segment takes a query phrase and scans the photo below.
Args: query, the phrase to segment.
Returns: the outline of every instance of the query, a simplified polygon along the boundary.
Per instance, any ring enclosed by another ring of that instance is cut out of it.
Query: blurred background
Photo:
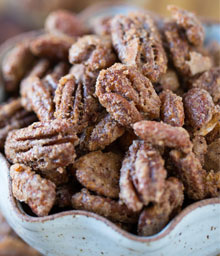
[[[61,8],[70,9],[77,13],[79,12],[88,6],[97,2],[101,2],[100,0],[55,0],[0,0],[0,43],[6,39],[19,33],[41,27],[43,23],[45,18],[50,11]],[[209,18],[216,20],[220,20],[220,0],[212,0],[208,1],[196,0],[131,0],[124,1],[120,1],[120,3],[130,3],[135,4],[161,14],[164,15],[168,15],[166,8],[167,4],[175,4],[179,6],[195,12],[197,14],[204,17]],[[107,2],[109,1],[103,0],[102,2]]]

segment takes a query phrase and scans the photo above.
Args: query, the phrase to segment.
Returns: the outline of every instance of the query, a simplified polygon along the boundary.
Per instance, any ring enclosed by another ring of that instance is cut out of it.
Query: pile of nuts
[[[184,207],[191,202],[220,195],[220,57],[220,45],[213,42],[204,48],[204,30],[200,21],[194,14],[174,6],[167,6],[173,17],[169,19],[157,18],[145,11],[102,18],[88,30],[71,12],[61,10],[51,13],[45,23],[45,32],[33,39],[24,40],[8,53],[3,62],[2,71],[5,87],[10,95],[20,95],[0,106],[0,145],[11,165],[10,172],[13,194],[16,199],[27,204],[33,213],[38,216],[45,216],[51,213],[72,209],[78,209],[93,212],[105,217],[124,229],[142,236],[152,235],[158,232]]]

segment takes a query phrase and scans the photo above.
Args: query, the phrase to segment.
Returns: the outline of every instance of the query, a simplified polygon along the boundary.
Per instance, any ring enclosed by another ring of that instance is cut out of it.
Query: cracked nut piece
[[[80,132],[91,122],[96,118],[98,108],[99,108],[97,100],[93,97],[94,89],[94,85],[92,82],[90,85],[89,81],[83,80],[77,81],[73,75],[69,74],[69,75],[63,77],[59,82],[58,88],[55,93],[55,99],[54,99],[56,107],[55,108],[56,110],[54,116],[58,119],[67,119],[73,123],[76,127],[77,131]]]
[[[182,183],[178,179],[171,177],[166,181],[166,185],[165,190],[162,196],[160,201],[152,206],[145,208],[142,212],[139,218],[138,225],[138,235],[143,236],[150,236],[155,234],[162,230],[169,221],[171,219],[180,211],[183,201],[184,197],[183,190],[184,188]]]
[[[10,131],[28,126],[29,125],[37,120],[36,116],[32,113],[28,112],[24,109],[23,108],[21,104],[21,99],[15,99],[1,105],[0,106],[0,149],[4,148],[4,144],[7,136]]]
[[[11,91],[9,92],[15,91],[18,87],[20,81],[24,76],[34,61],[34,57],[31,53],[29,47],[29,42],[26,42],[26,41],[19,44],[9,52],[3,60],[2,67],[2,73],[6,88],[6,90]]]
[[[30,46],[31,51],[35,56],[52,59],[53,60],[68,60],[68,55],[70,46],[75,42],[75,39],[52,35],[50,34],[44,34],[31,41]]]
[[[164,168],[164,162],[160,155],[158,151],[150,146],[150,145],[143,141],[134,141],[132,145],[130,146],[129,151],[123,161],[121,169],[120,184],[120,199],[126,204],[128,208],[134,211],[139,211],[142,209],[143,205],[147,205],[151,202],[158,202],[162,194],[163,194],[166,176],[166,171]]]
[[[182,99],[181,97],[176,95],[176,94],[169,90],[165,90],[160,94],[161,106],[161,120],[166,123],[171,125],[174,126],[182,127],[184,124],[184,116],[185,118],[183,104]]]
[[[38,216],[44,216],[48,215],[50,211],[54,204],[56,195],[55,188],[56,188],[55,184],[50,181],[46,179],[41,178],[40,175],[36,174],[31,169],[31,168],[22,164],[16,164],[11,166],[10,171],[10,175],[12,179],[12,191],[15,198],[22,202],[27,203],[33,212]]]
[[[54,120],[52,121],[34,123],[28,127],[10,132],[6,140],[5,147],[5,152],[6,156],[10,162],[15,163],[22,163],[28,165],[34,169],[44,172],[56,169],[60,167],[64,167],[74,162],[75,156],[75,147],[78,142],[78,139],[74,130],[74,126],[66,120]]]
[[[74,209],[84,210],[93,212],[105,217],[111,220],[116,222],[129,223],[136,223],[137,221],[138,215],[132,211],[127,208],[126,205],[122,204],[117,201],[107,198],[90,194],[88,190],[82,188],[81,192],[74,194],[72,198],[72,205]]]
[[[140,138],[153,145],[158,146],[165,146],[167,147],[180,149],[182,152],[187,153],[191,152],[192,148],[192,144],[188,133],[184,128],[180,127],[174,127],[168,124],[162,123],[164,122],[146,121],[141,121],[134,124],[133,127],[135,134],[140,137]]]
[[[39,120],[42,121],[46,121],[54,119],[54,107],[53,98],[50,91],[48,89],[40,78],[36,76],[31,76],[23,80],[21,87],[22,105],[29,111],[33,110],[36,114]]]
[[[207,154],[205,156],[205,163],[204,168],[209,171],[214,170],[215,172],[220,171],[220,138],[218,138],[210,144],[208,145]]]
[[[136,68],[123,65],[123,64],[116,63],[111,67],[106,70],[102,70],[99,75],[96,84],[96,94],[98,97],[100,102],[106,109],[114,119],[124,126],[129,126],[136,122],[146,118],[158,118],[160,113],[160,100],[153,87],[149,79],[142,75]]]
[[[211,69],[205,72],[198,78],[193,82],[193,87],[196,88],[203,89],[209,92],[213,99],[214,104],[219,102],[220,105],[220,67],[214,67],[216,68],[211,68]]]
[[[47,18],[45,22],[45,29],[50,33],[55,35],[68,36],[70,37],[81,36],[87,32],[85,26],[84,28],[83,24],[75,14],[67,10],[57,10],[55,11],[50,13]]]
[[[69,59],[70,63],[75,64],[83,64],[93,71],[96,70],[100,70],[106,68],[110,66],[116,61],[116,57],[112,49],[111,41],[109,37],[94,35],[87,35],[78,39],[72,46],[69,51]]]
[[[112,198],[118,198],[119,192],[119,179],[121,163],[121,156],[112,152],[104,153],[100,151],[95,151],[97,152],[92,152],[81,157],[74,163],[74,167],[76,170],[76,177],[81,184],[88,189],[100,195]]]
[[[167,60],[165,52],[163,48],[159,32],[152,18],[147,14],[138,12],[136,13],[132,13],[126,16],[124,15],[117,15],[112,19],[111,24],[111,33],[112,37],[113,45],[118,54],[120,60],[125,64],[134,66],[138,69],[153,82],[157,82],[162,74],[166,73],[167,65]]]
[[[194,13],[190,12],[178,7],[173,5],[170,5],[166,8],[170,11],[171,11],[173,19],[175,20],[178,25],[184,29],[188,40],[190,43],[196,46],[198,46],[202,45],[204,40],[205,34],[204,29],[201,22],[200,21],[196,16]]]

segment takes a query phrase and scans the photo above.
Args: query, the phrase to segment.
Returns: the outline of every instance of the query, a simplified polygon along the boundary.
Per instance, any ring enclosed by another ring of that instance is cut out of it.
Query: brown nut
[[[167,60],[165,52],[163,48],[159,32],[151,17],[145,13],[138,12],[136,13],[132,13],[127,16],[123,15],[117,15],[112,19],[111,24],[111,29],[112,39],[114,47],[118,54],[120,60],[125,64],[134,66],[138,69],[153,82],[157,82],[162,74],[166,73],[167,65]]]
[[[28,77],[32,76],[36,76],[40,78],[42,78],[48,71],[51,65],[50,61],[47,59],[41,59],[36,62],[35,63],[31,70],[28,72],[26,77],[22,80],[21,84],[22,86],[23,81]]]
[[[182,127],[184,124],[184,118],[185,118],[183,105],[182,98],[173,93],[173,92],[169,90],[165,90],[160,94],[161,106],[161,120],[166,123],[171,125],[174,126]]]
[[[193,138],[192,142],[193,144],[193,151],[196,157],[197,158],[198,158],[202,166],[204,165],[204,158],[207,152],[207,145],[205,137],[197,135]]]
[[[160,105],[160,100],[153,87],[149,79],[143,76],[136,68],[127,66],[117,63],[111,67],[106,70],[102,70],[99,75],[96,84],[96,94],[98,97],[100,102],[106,109],[114,119],[124,126],[129,126],[134,123],[145,118],[149,118],[151,119],[159,117]]]
[[[36,116],[32,113],[28,112],[24,109],[23,108],[21,104],[21,99],[19,98],[20,99],[15,99],[0,105],[0,149],[4,148],[4,144],[7,136],[10,131],[28,126],[29,125],[37,120]]]
[[[116,58],[115,54],[113,52],[111,44],[111,41],[109,37],[93,35],[87,35],[78,39],[72,46],[69,51],[69,62],[73,64],[83,64],[88,67],[91,71],[100,70],[106,68],[110,66],[115,62]]]
[[[162,196],[160,201],[152,206],[145,208],[142,212],[139,218],[138,225],[138,235],[143,236],[150,236],[155,234],[162,230],[169,221],[172,218],[178,213],[181,208],[184,199],[183,190],[184,188],[182,183],[176,178],[170,177],[166,182],[165,190]]]
[[[74,189],[72,184],[68,183],[57,187],[56,190],[56,195],[55,206],[59,207],[60,208],[72,207],[72,202],[71,202],[73,194],[74,194]]]
[[[220,171],[220,138],[218,138],[210,144],[208,145],[207,154],[205,156],[205,163],[204,168],[208,171],[214,170],[215,172]]]
[[[78,143],[78,139],[74,130],[74,126],[66,120],[54,120],[41,123],[34,123],[30,126],[26,128],[21,129],[10,132],[7,138],[5,146],[5,153],[9,161],[13,163],[21,163],[26,164],[30,166],[34,169],[44,172],[56,169],[60,167],[64,167],[74,162],[76,156],[74,147]]]
[[[40,174],[42,177],[47,179],[51,181],[57,186],[59,186],[65,184],[69,181],[69,176],[67,171],[66,168],[60,167],[59,168],[52,170],[41,172],[40,173]]]
[[[125,223],[136,223],[138,215],[132,211],[128,209],[125,205],[121,204],[117,201],[107,198],[90,194],[88,190],[82,188],[81,192],[75,194],[72,198],[72,205],[74,209],[84,210],[93,212],[105,217],[113,221]]]
[[[117,154],[111,152],[105,153],[100,152],[102,151],[96,151],[85,155],[81,157],[74,163],[74,167],[76,170],[76,177],[81,184],[88,189],[100,195],[112,198],[118,198],[119,192],[119,178],[121,163],[121,156]]]
[[[44,216],[48,215],[50,211],[54,204],[56,195],[55,188],[56,188],[55,184],[48,180],[42,178],[38,175],[33,172],[30,167],[20,164],[16,164],[11,166],[10,171],[10,175],[12,179],[12,188],[13,194],[19,201],[27,203],[33,212],[38,216]]]
[[[170,90],[174,92],[175,92],[179,89],[180,85],[177,74],[174,69],[168,68],[167,72],[161,76],[161,77],[158,82],[155,86],[156,90],[160,92],[162,90]]]
[[[173,127],[170,125],[161,122],[149,121],[141,121],[134,124],[133,127],[135,134],[140,137],[140,138],[153,145],[158,146],[164,146],[172,148],[176,148],[182,150],[182,152],[187,153],[191,152],[192,148],[192,144],[188,133],[184,128],[180,127]]]

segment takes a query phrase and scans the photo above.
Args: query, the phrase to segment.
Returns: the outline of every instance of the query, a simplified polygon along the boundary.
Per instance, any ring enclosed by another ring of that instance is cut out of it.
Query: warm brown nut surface
[[[30,71],[27,75],[27,77],[32,76],[36,76],[40,78],[42,78],[46,73],[49,69],[51,64],[50,65],[50,61],[47,59],[41,59],[37,61],[34,65]],[[25,78],[24,79],[25,81]]]
[[[92,25],[91,29],[92,29],[95,34],[100,35],[110,35],[111,33],[111,22],[112,16],[104,16],[106,17],[97,18]]]
[[[11,166],[10,171],[10,175],[12,179],[12,188],[13,194],[19,201],[27,203],[33,212],[38,216],[44,216],[48,215],[55,201],[56,194],[55,189],[56,188],[55,184],[48,180],[42,178],[38,175],[33,172],[30,167],[20,164],[16,164]]]
[[[160,80],[159,80],[157,85],[156,83],[156,88],[158,88],[160,90],[170,90],[174,92],[176,92],[180,86],[180,85],[176,72],[172,69],[168,68],[167,72],[161,76]]]
[[[125,223],[136,223],[137,221],[137,214],[127,208],[125,205],[121,204],[117,201],[107,198],[90,194],[87,189],[82,189],[81,192],[75,194],[72,198],[72,204],[73,208],[81,210],[84,210],[93,212],[105,217],[113,221]]]
[[[179,151],[178,150],[174,150],[169,153],[172,159],[172,160],[177,169],[177,174],[181,179],[185,187],[186,192],[189,198],[196,200],[200,200],[205,198],[206,197],[205,184],[205,172],[202,168],[200,161],[196,158],[195,154],[191,152],[185,156]]]
[[[209,171],[213,170],[216,171],[220,171],[220,138],[218,138],[210,144],[208,146],[207,154],[205,156],[205,163],[204,168]]]
[[[48,89],[40,79],[39,77],[35,76],[31,76],[23,80],[21,87],[22,104],[28,111],[33,110],[36,114],[39,120],[41,121],[45,121],[52,120],[54,117],[54,109],[53,98],[49,90]]]
[[[72,203],[71,202],[73,193],[74,195],[74,190],[71,184],[63,184],[65,185],[58,186],[56,189],[56,195],[55,206],[59,207],[60,208],[68,207],[72,207]]]
[[[164,168],[164,162],[160,155],[158,151],[153,148],[148,144],[142,141],[133,141],[133,144],[130,146],[129,151],[123,161],[121,169],[120,184],[120,199],[126,204],[128,208],[134,211],[140,211],[143,205],[147,205],[151,202],[158,202],[164,190],[164,187],[166,175],[166,171]]]
[[[112,39],[114,47],[118,54],[119,58],[124,64],[136,66],[139,70],[153,82],[158,81],[161,75],[165,73],[167,68],[167,60],[165,52],[163,48],[159,33],[152,19],[149,15],[145,14],[138,12],[140,13],[132,13],[127,16],[123,15],[117,15],[112,19],[111,24],[111,29]]]
[[[199,78],[194,81],[193,86],[193,87],[203,89],[208,91],[212,97],[215,104],[216,103],[220,102],[220,67],[216,67],[211,69],[210,70],[203,73]]]
[[[217,172],[214,172],[212,169],[206,176],[206,181],[205,179],[206,185],[206,192],[209,198],[210,197],[219,197],[220,193],[220,173],[219,168]]]
[[[215,67],[219,67],[220,65],[220,43],[216,41],[211,41],[209,44],[208,42],[207,49],[212,59],[213,63]]]
[[[2,72],[3,78],[5,82],[6,88],[8,91],[12,91],[16,90],[19,83],[25,74],[29,69],[31,65],[34,60],[34,58],[30,51],[28,42],[24,42],[19,44],[8,53],[4,59],[2,65]]]
[[[173,93],[173,92],[169,90],[165,90],[160,94],[161,106],[161,120],[164,122],[173,126],[178,126],[180,127],[184,125],[184,119],[185,115],[184,114],[184,110],[183,105],[182,98]]]
[[[96,87],[96,94],[98,97],[100,102],[106,109],[116,121],[118,121],[121,125],[128,126],[140,120],[147,118],[158,118],[160,109],[160,100],[153,87],[149,79],[143,76],[136,68],[127,66],[117,63],[111,67],[106,70],[102,70],[99,75],[97,80]]]
[[[51,12],[47,18],[45,22],[45,29],[50,33],[56,35],[64,35],[72,37],[76,36],[80,36],[86,33],[86,29],[74,13],[71,12],[66,10],[56,10],[58,11]]]
[[[119,178],[121,163],[121,156],[117,154],[111,152],[105,153],[100,152],[102,151],[96,151],[85,155],[81,157],[74,163],[74,167],[76,170],[76,176],[78,180],[82,185],[88,189],[93,191],[100,195],[113,198],[118,198],[119,192]]]
[[[204,165],[204,158],[207,152],[207,143],[205,137],[197,135],[193,138],[192,142],[193,144],[193,151],[196,157],[197,158],[198,158],[202,166]]]
[[[69,179],[69,176],[67,171],[66,168],[63,168],[61,167],[53,170],[45,171],[42,173],[40,173],[42,177],[43,177],[51,181],[57,186],[59,186],[67,183]]]
[[[88,123],[93,121],[93,119],[96,119],[97,111],[99,106],[97,100],[93,97],[94,89],[94,84],[92,83],[90,84],[88,80],[77,81],[73,75],[69,74],[69,75],[63,77],[59,82],[58,88],[55,93],[55,97],[56,111],[54,115],[58,119],[67,119],[71,121],[75,125],[76,125],[79,132],[84,128],[87,127]]]
[[[5,141],[7,136],[9,132],[15,129],[17,129],[25,127],[37,120],[36,116],[32,113],[28,112],[24,110],[21,104],[21,99],[19,98],[20,99],[15,99],[1,105],[0,106],[0,148],[2,149],[4,146]]]
[[[138,234],[142,236],[148,236],[153,235],[161,231],[163,227],[167,224],[169,220],[177,214],[181,208],[184,199],[183,190],[184,188],[182,184],[178,179],[171,177],[166,182],[165,190],[161,198],[160,202],[159,202],[152,206],[145,208],[141,214],[139,218],[138,227]]]
[[[203,27],[201,23],[194,13],[190,12],[173,5],[169,5],[167,9],[172,12],[172,17],[174,18],[178,25],[184,29],[187,36],[188,41],[193,44],[197,46],[202,45],[204,40],[205,35]]]
[[[195,129],[199,129],[200,128],[211,121],[213,115],[214,109],[214,104],[210,95],[207,91],[199,88],[194,88],[190,90],[189,90],[184,96],[183,100],[186,118],[186,123],[187,123],[192,127]]]
[[[75,41],[75,39],[72,39],[64,37],[56,36],[48,34],[44,34],[44,35],[38,37],[31,42],[30,45],[31,52],[35,55],[40,57],[47,58],[54,60],[67,60],[68,58],[68,53],[69,49],[71,46]]]
[[[10,133],[7,138],[5,146],[5,152],[7,157],[10,162],[17,163],[21,163],[29,165],[33,168],[38,170],[45,171],[51,171],[60,167],[64,167],[74,162],[75,156],[75,151],[74,146],[78,143],[78,139],[74,130],[74,126],[66,120],[53,120],[53,121],[33,123],[31,126],[19,130],[15,130]]]
[[[113,142],[118,138],[124,134],[125,129],[120,125],[108,114],[92,129],[91,134],[88,140],[88,143],[87,148],[91,151],[102,149],[109,145]]]
[[[111,44],[111,41],[109,37],[93,35],[87,35],[78,39],[76,43],[71,46],[69,53],[69,59],[70,63],[75,64],[84,64],[84,65],[89,67],[89,69],[94,70],[100,70],[104,68],[106,68],[110,66],[115,62],[116,58],[115,54],[113,52]]]
[[[145,141],[154,145],[161,146],[165,146],[182,150],[182,152],[186,153],[190,152],[192,148],[192,144],[190,140],[188,132],[183,128],[181,127],[173,127],[170,125],[166,124],[162,122],[148,121],[142,121],[135,123],[133,126],[135,134]]]

